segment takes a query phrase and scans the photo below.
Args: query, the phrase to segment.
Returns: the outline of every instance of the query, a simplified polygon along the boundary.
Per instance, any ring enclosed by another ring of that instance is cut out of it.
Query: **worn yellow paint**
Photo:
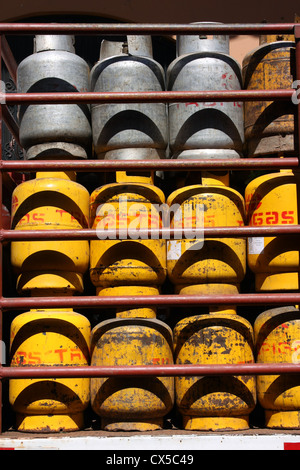
[[[27,230],[78,229],[88,227],[89,201],[89,193],[83,186],[75,182],[73,173],[38,173],[37,178],[25,182],[16,187],[12,196],[12,228],[16,230]],[[82,291],[82,276],[88,270],[89,256],[89,245],[87,240],[74,241],[52,240],[47,241],[20,241],[11,243],[11,262],[15,273],[18,277],[17,286],[19,292],[30,290],[34,288],[56,288],[62,291]]]
[[[89,365],[90,323],[85,317],[69,309],[34,309],[16,317],[12,322],[10,340],[11,366],[17,367],[62,366],[84,366]],[[11,379],[9,385],[9,397],[10,403],[16,415],[16,426],[19,431],[30,432],[48,432],[71,431],[81,429],[84,421],[83,413],[89,403],[90,395],[88,378],[69,378],[64,379],[56,378],[43,379]]]
[[[183,419],[183,428],[189,430],[215,431],[224,430],[240,430],[249,428],[249,414],[254,409],[256,402],[256,386],[255,377],[249,376],[210,376],[198,377],[181,376],[175,378],[176,405]],[[241,364],[254,362],[253,341],[253,332],[251,324],[245,319],[235,314],[223,313],[211,313],[207,315],[199,315],[185,318],[178,322],[174,330],[174,359],[177,364]]]
[[[101,417],[101,428],[110,431],[123,430],[134,431],[149,431],[163,428],[163,418],[172,408],[174,404],[174,379],[170,377],[120,377],[116,375],[108,378],[91,378],[91,402],[93,410]],[[172,344],[172,331],[166,324],[157,319],[129,318],[119,318],[101,322],[92,329],[91,364],[99,366],[161,365],[173,363]]]
[[[244,277],[246,268],[246,243],[244,238],[201,238],[201,234],[196,237],[192,229],[206,227],[229,226],[244,226],[244,201],[241,195],[236,191],[223,185],[195,185],[176,190],[169,197],[167,202],[171,209],[171,217],[173,206],[176,210],[171,221],[171,227],[180,228],[192,238],[169,240],[167,247],[167,264],[168,276],[174,285],[209,283],[240,283]],[[179,213],[181,217],[177,219]]]
[[[175,293],[181,295],[205,295],[209,296],[220,295],[224,296],[229,295],[235,295],[239,294],[239,287],[237,284],[215,283],[209,284],[198,284],[194,285],[180,286],[175,289]],[[215,305],[209,305],[208,307],[209,313],[236,314],[236,305],[217,304]]]
[[[114,286],[116,287],[100,288],[102,287],[96,289],[97,295],[102,296],[126,296],[130,295],[130,297],[145,296],[149,295],[152,296],[156,296],[160,294],[159,289],[155,287],[143,286]],[[119,318],[156,318],[156,308],[144,307],[129,307],[125,306],[123,307],[118,307],[116,310],[116,317]]]
[[[254,323],[254,327],[256,350],[256,362],[261,363],[300,363],[300,315],[299,310],[294,307],[281,307],[266,311],[259,315]],[[300,379],[298,374],[284,374],[280,375],[259,375],[257,378],[257,387],[258,399],[265,412],[265,423],[268,428],[295,429],[300,429]]]
[[[250,101],[244,103],[245,131],[245,138],[248,156],[258,156],[287,154],[295,152],[294,143],[294,126],[296,107],[291,102]],[[286,36],[281,39],[273,35],[262,37],[260,46],[246,55],[243,61],[243,71],[244,87],[248,90],[271,90],[291,88],[294,80],[295,66],[295,45],[293,36]]]
[[[283,170],[279,172],[260,176],[249,183],[245,190],[246,209],[249,226],[288,225],[298,224],[299,174],[290,170]],[[255,273],[255,283],[257,291],[270,291],[299,289],[299,246],[300,240],[299,236],[280,235],[273,237],[263,237],[249,238],[247,259],[249,268]]]
[[[130,183],[126,184],[116,183],[98,188],[92,194],[90,200],[90,226],[96,230],[105,229],[113,230],[118,229],[124,230],[124,239],[116,239],[115,235],[109,238],[105,235],[103,240],[92,240],[90,244],[90,276],[94,285],[100,287],[140,285],[149,286],[161,285],[164,281],[166,276],[166,240],[158,239],[157,233],[152,239],[147,237],[140,238],[139,229],[157,230],[162,225],[162,215],[159,209],[161,204],[165,201],[163,192],[158,188],[149,184]],[[127,293],[130,295],[130,288]]]
[[[131,171],[127,173],[126,171],[118,171],[115,173],[116,177],[116,182],[119,183],[133,183],[150,184],[154,185],[154,173],[153,171],[145,172],[139,173],[141,172],[134,173],[136,172]]]

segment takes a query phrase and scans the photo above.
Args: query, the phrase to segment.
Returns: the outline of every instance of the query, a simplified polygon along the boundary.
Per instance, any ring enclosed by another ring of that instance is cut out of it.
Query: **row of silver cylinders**
[[[19,109],[20,141],[26,152],[26,159],[40,158],[89,158],[92,144],[99,159],[148,159],[169,158],[238,158],[242,156],[244,142],[243,105],[239,102],[174,103],[167,105],[163,103],[138,103],[90,104],[59,104],[21,105]],[[73,35],[46,36],[35,36],[34,43],[34,52],[19,64],[17,86],[18,92],[132,92],[165,91],[238,90],[242,88],[241,67],[229,54],[229,36],[177,36],[177,57],[169,66],[166,73],[161,65],[153,59],[151,36],[127,36],[125,41],[102,41],[99,60],[90,71],[86,61],[75,54]]]

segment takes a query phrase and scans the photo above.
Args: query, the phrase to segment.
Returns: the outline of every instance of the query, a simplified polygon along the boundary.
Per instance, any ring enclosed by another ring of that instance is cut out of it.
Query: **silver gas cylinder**
[[[37,105],[21,105],[19,111],[20,141],[26,152],[26,158],[46,158],[50,155],[77,158],[86,158],[91,144],[91,133],[90,110],[88,105],[66,104],[39,104]],[[89,68],[86,62],[74,52],[74,36],[56,35],[36,35],[34,41],[34,52],[19,64],[17,72],[17,90],[22,93],[37,92],[81,92],[88,91],[89,83]]]
[[[238,158],[242,156],[244,141],[243,116],[243,104],[239,102],[194,102],[190,102],[169,104],[169,129],[170,151],[172,158],[192,159],[227,158]],[[167,90],[172,91],[199,91],[240,90],[242,86],[241,69],[239,65],[229,54],[229,36],[217,35],[208,36],[204,35],[177,36],[177,57],[169,66],[167,72]]]
[[[167,109],[165,103],[122,103],[92,104],[91,108],[93,140],[95,153],[99,159],[118,160],[135,160],[164,158],[167,146],[168,127],[167,122]],[[91,92],[144,92],[153,91],[159,92],[165,90],[165,81],[163,67],[152,58],[152,40],[150,36],[127,36],[124,42],[103,40],[100,49],[100,59],[91,70]]]

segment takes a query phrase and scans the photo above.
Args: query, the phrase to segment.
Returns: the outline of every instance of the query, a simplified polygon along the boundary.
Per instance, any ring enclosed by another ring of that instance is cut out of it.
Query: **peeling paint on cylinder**
[[[240,430],[249,428],[249,414],[254,409],[256,402],[256,387],[255,376],[244,376],[188,377],[182,376],[175,379],[176,405],[183,419],[184,428],[190,430],[216,431],[227,430]],[[211,313],[207,315],[202,315],[185,318],[176,324],[174,331],[174,356],[176,364],[227,364],[254,363],[253,342],[253,331],[250,323],[238,315],[232,314]]]
[[[158,287],[146,286],[113,286],[115,287],[101,288],[101,287],[96,289],[97,295],[102,296],[127,296],[130,288],[130,296],[137,296],[152,295],[156,296],[160,294]],[[130,307],[125,305],[116,309],[116,318],[156,318],[156,308],[137,306],[139,307]]]
[[[258,316],[254,324],[255,341],[256,349],[256,362],[261,363],[300,363],[300,310],[290,305],[289,307],[285,307],[275,308],[264,312]],[[260,403],[265,411],[265,423],[268,428],[283,429],[300,429],[300,379],[299,374],[293,375],[259,375],[257,378],[257,387],[258,399]]]
[[[110,431],[149,431],[163,428],[163,418],[172,408],[174,404],[174,379],[170,377],[120,377],[116,376],[108,378],[91,378],[91,404],[93,409],[101,418],[101,428]],[[157,319],[126,318],[103,321],[92,329],[91,365],[160,365],[173,363],[172,342],[172,331],[166,324]]]
[[[291,101],[281,102],[277,101],[250,101],[244,103],[245,129],[245,138],[248,156],[288,155],[295,154],[294,129],[296,107]],[[243,61],[243,76],[245,90],[274,90],[291,88],[294,80],[295,68],[295,44],[293,34],[285,37],[272,35],[262,37],[258,48],[246,55]]]

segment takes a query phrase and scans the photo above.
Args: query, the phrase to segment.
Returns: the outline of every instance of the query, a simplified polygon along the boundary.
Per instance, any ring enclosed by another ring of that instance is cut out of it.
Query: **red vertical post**
[[[3,294],[3,244],[0,240],[0,299]],[[2,206],[2,194],[3,190],[2,186],[3,182],[2,171],[0,171],[0,229],[4,228],[3,227]],[[2,159],[2,105],[3,101],[1,101],[0,106],[0,163]],[[3,409],[2,390],[2,381],[0,381],[0,435],[2,432],[2,413]],[[0,36],[0,84],[2,85],[1,81],[2,75],[2,33]],[[1,308],[0,310],[0,341],[2,340],[3,334],[3,313]],[[4,91],[1,85],[1,92],[5,92]]]

